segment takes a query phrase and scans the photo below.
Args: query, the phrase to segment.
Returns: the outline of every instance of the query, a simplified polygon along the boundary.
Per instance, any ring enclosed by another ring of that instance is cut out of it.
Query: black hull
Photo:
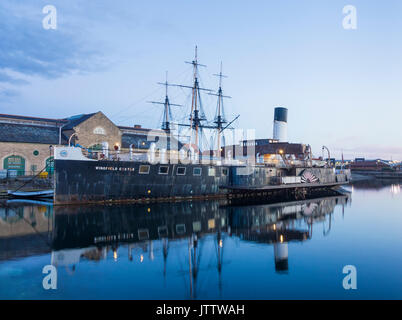
[[[96,161],[74,160],[59,160],[55,159],[55,186],[54,201],[55,205],[68,204],[112,202],[165,201],[229,197],[233,202],[248,201],[255,197],[260,198],[265,201],[272,199],[281,200],[298,200],[333,194],[332,189],[349,182],[349,175],[344,173],[336,174],[332,168],[294,168],[290,171],[285,168],[273,168],[262,166],[234,166],[230,167],[200,164],[151,164],[142,162],[124,161]],[[317,180],[313,182],[295,183],[278,183],[282,177],[301,177],[306,171],[315,176]],[[148,170],[143,173],[144,165]],[[160,171],[163,167],[167,171]],[[194,173],[198,170],[199,175]]]
[[[228,167],[213,166],[197,164],[180,165],[176,164],[146,164],[142,162],[120,161],[89,161],[67,160],[55,160],[55,187],[54,204],[92,203],[110,201],[119,202],[140,200],[144,199],[163,200],[167,198],[191,198],[213,196],[225,196],[226,192],[219,188],[229,183]],[[139,170],[141,165],[149,166],[149,173],[141,174]],[[185,167],[185,174],[177,175],[177,167]],[[159,172],[161,166],[168,166],[167,175]],[[201,175],[194,175],[193,168],[201,168]],[[209,169],[215,170],[213,175]]]

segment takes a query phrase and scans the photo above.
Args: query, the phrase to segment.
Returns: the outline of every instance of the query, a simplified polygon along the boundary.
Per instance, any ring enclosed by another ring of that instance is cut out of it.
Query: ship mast
[[[200,64],[198,61],[197,45],[195,48],[195,58],[190,62],[186,61],[184,62],[193,65],[193,85],[189,86],[176,84],[170,84],[174,86],[191,89],[192,91],[191,109],[189,119],[189,124],[178,124],[181,126],[185,126],[190,127],[191,131],[195,130],[195,136],[194,143],[199,150],[199,144],[201,129],[204,128],[212,128],[212,127],[204,125],[201,123],[207,120],[203,113],[201,101],[201,97],[200,92],[203,91],[212,92],[212,90],[199,87],[199,80],[198,67],[206,67],[206,65]],[[190,146],[192,142],[192,133],[191,135]]]
[[[224,116],[223,102],[223,98],[232,98],[229,96],[225,96],[223,95],[222,84],[222,78],[227,78],[227,76],[222,73],[222,61],[220,65],[220,70],[219,74],[215,74],[213,75],[219,77],[219,87],[217,93],[207,93],[210,95],[218,96],[216,117],[214,123],[216,124],[217,138],[217,157],[220,158],[221,156],[221,134],[223,130],[223,125],[227,122]]]
[[[201,121],[207,120],[201,116],[200,118],[199,110],[201,106],[200,95],[200,89],[198,79],[198,66],[206,66],[198,63],[197,49],[197,45],[195,48],[195,59],[191,62],[185,62],[193,65],[193,79],[192,98],[192,102],[190,116],[189,121],[190,119],[190,129],[194,128],[195,132],[195,145],[198,147],[199,130],[201,125]]]
[[[199,87],[199,78],[198,67],[206,67],[206,65],[200,64],[198,61],[198,57],[197,46],[195,46],[195,54],[194,59],[190,62],[186,61],[184,62],[193,65],[193,85],[189,86],[176,84],[165,84],[168,86],[173,86],[191,89],[192,91],[191,109],[189,118],[190,124],[178,124],[182,126],[190,127],[191,133],[190,144],[191,146],[193,135],[193,131],[195,131],[194,145],[200,150],[199,142],[202,129],[212,129],[217,131],[218,139],[218,151],[220,156],[220,143],[221,133],[233,123],[239,116],[234,119],[225,126],[226,121],[223,114],[223,98],[231,98],[228,96],[224,96],[222,88],[222,78],[227,77],[222,74],[222,62],[221,65],[220,74],[214,74],[220,78],[218,93],[212,93],[213,90]],[[208,94],[218,96],[217,116],[214,122],[215,125],[206,125],[202,123],[208,119],[206,119],[202,109],[201,96],[200,91],[206,91]]]
[[[174,104],[170,103],[168,95],[168,86],[170,85],[168,82],[168,72],[166,72],[166,81],[162,83],[158,81],[158,84],[165,86],[165,99],[163,102],[159,101],[149,101],[149,103],[158,104],[164,105],[163,120],[161,128],[166,131],[170,131],[170,123],[169,119],[171,118],[171,106],[182,106],[178,104]]]

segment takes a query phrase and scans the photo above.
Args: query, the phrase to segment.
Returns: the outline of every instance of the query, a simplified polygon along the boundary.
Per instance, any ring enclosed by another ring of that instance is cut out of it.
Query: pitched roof
[[[5,123],[0,123],[0,142],[13,142],[30,143],[53,144],[59,144],[59,131],[58,127],[45,126],[35,125],[19,124]]]
[[[67,124],[63,126],[63,130],[68,130],[72,129],[76,126],[85,121],[97,113],[92,113],[88,114],[85,114],[77,115],[64,119],[62,119],[68,121],[68,123]]]
[[[68,122],[68,120],[66,119],[55,119],[36,117],[26,116],[16,115],[4,114],[0,114],[0,118],[13,119],[17,120],[34,121],[46,122],[59,123]]]

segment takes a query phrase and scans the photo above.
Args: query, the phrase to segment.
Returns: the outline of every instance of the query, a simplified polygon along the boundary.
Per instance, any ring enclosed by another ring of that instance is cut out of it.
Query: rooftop
[[[59,123],[65,123],[69,121],[66,119],[55,119],[36,117],[26,116],[16,115],[4,114],[0,114],[0,118],[4,118],[14,120],[34,121],[48,122]]]
[[[45,126],[35,125],[29,125],[9,123],[0,123],[0,141],[5,142],[37,143],[46,144],[59,144],[59,129],[56,127]]]
[[[55,119],[7,114],[0,114],[0,142],[18,142],[52,144],[59,144],[59,127],[61,126],[63,131],[66,130],[71,130],[78,125],[97,113],[91,113],[87,114],[74,115],[70,117],[62,119]],[[147,139],[146,136],[149,131],[154,130],[160,132],[160,129],[153,129],[143,128],[138,125],[132,127],[124,126],[116,126],[123,132],[122,139],[122,144],[127,147],[131,144],[136,145]],[[61,134],[62,143],[66,143],[67,139],[63,132]]]

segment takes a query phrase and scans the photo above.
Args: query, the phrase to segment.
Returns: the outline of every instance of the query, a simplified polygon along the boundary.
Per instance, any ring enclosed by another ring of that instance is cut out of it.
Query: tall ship
[[[70,204],[123,202],[162,201],[173,201],[191,199],[224,198],[239,199],[254,197],[259,197],[267,200],[275,198],[304,199],[323,192],[331,192],[340,186],[349,182],[351,172],[346,169],[337,170],[332,166],[328,149],[323,147],[328,153],[328,162],[322,157],[314,160],[310,145],[295,143],[288,143],[287,138],[287,123],[288,109],[281,107],[276,107],[274,112],[273,137],[269,139],[246,138],[237,143],[233,137],[233,144],[226,144],[225,133],[229,132],[235,137],[233,125],[239,116],[229,121],[225,117],[223,100],[230,97],[223,94],[222,83],[223,78],[222,67],[217,75],[219,79],[219,85],[216,91],[201,87],[199,79],[199,67],[206,67],[198,62],[196,47],[194,60],[189,62],[192,66],[192,83],[188,85],[164,83],[166,92],[164,101],[151,101],[151,103],[163,105],[163,120],[161,129],[149,134],[147,138],[151,143],[146,153],[136,154],[132,149],[124,150],[117,147],[111,150],[106,145],[94,152],[78,145],[59,146],[54,148],[54,201],[55,205]],[[167,89],[172,86],[191,91],[190,110],[187,123],[172,123],[171,107],[178,105],[170,103]],[[203,96],[216,97],[216,111],[214,119],[208,121],[203,108]],[[185,134],[180,136],[178,128],[185,129]],[[209,135],[209,145],[204,147]]]

